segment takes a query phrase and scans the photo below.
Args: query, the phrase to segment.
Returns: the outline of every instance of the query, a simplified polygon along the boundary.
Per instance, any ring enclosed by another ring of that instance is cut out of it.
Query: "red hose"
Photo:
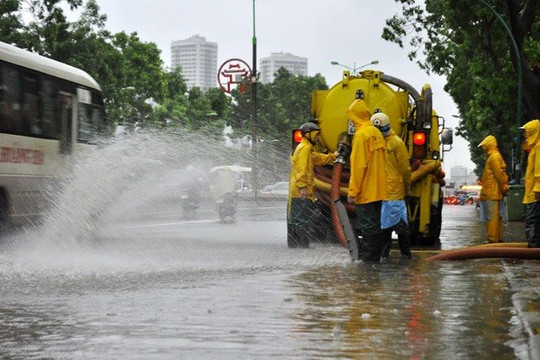
[[[427,261],[448,260],[463,260],[481,258],[509,258],[532,259],[540,259],[540,248],[527,248],[505,247],[477,247],[445,251],[439,254],[430,257],[426,259]]]
[[[346,248],[348,247],[346,237],[342,227],[336,207],[334,201],[340,199],[340,190],[341,176],[343,168],[343,164],[338,162],[334,164],[333,168],[331,186],[331,197],[330,206],[332,221],[336,235],[341,245]]]

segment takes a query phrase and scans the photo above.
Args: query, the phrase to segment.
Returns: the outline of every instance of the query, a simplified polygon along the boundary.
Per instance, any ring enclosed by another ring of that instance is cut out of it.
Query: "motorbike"
[[[182,208],[184,217],[189,219],[190,218],[196,218],[196,212],[199,206],[199,197],[195,194],[189,189],[182,189],[180,196],[180,201]]]
[[[216,201],[216,209],[222,222],[233,221],[237,210],[236,211],[237,202],[236,193],[231,192],[227,192]]]

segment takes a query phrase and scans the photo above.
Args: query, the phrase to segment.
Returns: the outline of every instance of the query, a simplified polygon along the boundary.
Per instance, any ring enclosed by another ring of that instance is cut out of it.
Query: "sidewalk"
[[[504,259],[503,264],[505,274],[512,292],[512,302],[516,310],[516,315],[521,321],[524,330],[529,337],[528,348],[528,354],[530,359],[540,359],[540,263],[535,260],[524,260]],[[505,240],[508,242],[526,242],[525,229],[525,225],[524,221],[511,221],[504,225]],[[518,261],[521,266],[513,266]]]
[[[514,259],[503,260],[503,265],[512,295],[512,302],[516,310],[516,314],[529,338],[528,345],[528,353],[530,359],[540,359],[540,268],[539,263],[535,260],[523,260],[520,267],[512,266]]]

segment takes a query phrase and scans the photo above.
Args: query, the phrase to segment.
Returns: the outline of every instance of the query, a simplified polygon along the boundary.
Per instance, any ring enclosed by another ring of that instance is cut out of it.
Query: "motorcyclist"
[[[528,122],[522,127],[519,128],[525,131],[525,150],[529,152],[525,177],[525,189],[523,202],[525,205],[525,225],[526,235],[528,243],[528,247],[533,248],[540,247],[540,121],[536,119]]]
[[[385,162],[385,142],[381,133],[370,121],[370,112],[362,98],[357,98],[350,106],[347,112],[347,116],[354,125],[355,132],[352,143],[352,150],[350,158],[351,170],[347,202],[355,204],[357,215],[357,227],[359,231],[359,260],[379,262],[382,255],[384,240],[381,227],[381,212],[382,202],[387,196]]]
[[[394,133],[390,126],[390,119],[384,112],[378,112],[373,115],[370,120],[381,132],[385,139],[386,171],[386,175],[387,195],[382,204],[381,215],[381,226],[385,239],[385,243],[383,251],[383,257],[388,257],[392,240],[392,232],[395,231],[398,235],[398,243],[403,258],[411,258],[407,209],[404,198],[406,192],[410,187],[411,169],[409,163],[409,158],[407,149],[402,139]]]
[[[506,164],[498,149],[497,139],[493,136],[489,134],[478,146],[488,155],[481,180],[482,184],[482,188],[480,193],[481,209],[486,224],[487,232],[487,242],[492,243],[496,243],[501,241],[503,236],[503,226],[501,212],[504,207],[503,197],[509,190],[508,176],[506,172]]]
[[[193,165],[187,165],[185,172],[185,176],[184,187],[188,194],[192,203],[197,207],[201,199],[204,185],[204,172],[195,169]]]
[[[288,243],[290,247],[294,247],[298,246],[305,247],[309,247],[310,230],[309,221],[317,211],[316,199],[314,191],[314,165],[320,166],[330,164],[335,160],[337,153],[325,154],[314,151],[314,147],[318,142],[321,130],[319,126],[314,122],[308,122],[301,125],[299,129],[302,135],[302,139],[300,143],[296,148],[291,158],[291,200],[289,216],[289,220]]]
[[[236,204],[237,200],[236,193],[236,181],[234,173],[229,168],[225,168],[219,172],[213,179],[211,188],[214,200],[216,203],[216,209],[222,221],[224,221],[226,217],[233,218],[236,213]]]

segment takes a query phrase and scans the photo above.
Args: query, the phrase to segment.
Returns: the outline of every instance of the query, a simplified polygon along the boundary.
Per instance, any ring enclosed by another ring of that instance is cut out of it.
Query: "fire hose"
[[[526,243],[497,243],[495,244],[487,244],[465,248],[445,251],[436,255],[430,257],[426,259],[427,261],[450,260],[464,260],[482,258],[508,258],[531,259],[540,259],[540,248],[528,248]]]

